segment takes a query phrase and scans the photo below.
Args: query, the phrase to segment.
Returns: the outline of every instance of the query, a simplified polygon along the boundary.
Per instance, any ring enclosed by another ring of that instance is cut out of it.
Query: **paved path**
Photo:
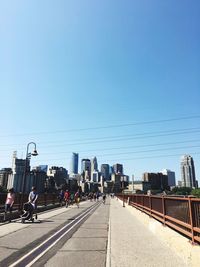
[[[109,200],[106,205],[102,204],[81,226],[75,233],[58,251],[55,256],[50,259],[45,265],[45,267],[53,267],[57,266],[62,267],[105,267],[106,261],[107,243],[108,231],[109,209]]]
[[[130,207],[122,208],[122,202],[115,199],[107,200],[106,205],[102,204],[79,226],[79,224],[69,236],[66,235],[34,264],[34,267],[39,267],[43,266],[48,267],[62,267],[66,266],[71,267],[166,267],[186,267],[187,265],[175,253],[172,249],[159,239],[146,227],[139,221],[132,211]],[[5,267],[23,255],[30,251],[58,229],[67,224],[77,216],[77,214],[92,206],[95,203],[87,201],[81,204],[80,210],[75,206],[68,208],[61,208],[38,215],[42,223],[26,224],[22,224],[19,222],[15,222],[5,225],[0,225],[0,267]]]
[[[183,267],[187,266],[182,259],[177,256],[172,250],[161,241],[142,224],[137,219],[127,208],[122,207],[122,202],[113,198],[111,201],[110,216],[110,224],[109,241],[108,250],[107,267]]]

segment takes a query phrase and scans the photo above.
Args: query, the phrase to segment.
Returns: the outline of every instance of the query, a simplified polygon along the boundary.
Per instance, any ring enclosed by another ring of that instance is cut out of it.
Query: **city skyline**
[[[100,165],[106,163],[112,165],[118,162],[122,164],[127,175],[140,179],[144,172],[159,172],[163,169],[170,169],[176,173],[176,181],[181,180],[180,163],[182,155],[188,154],[192,156],[195,163],[196,177],[200,185],[200,127],[200,108],[199,104],[200,94],[200,50],[199,17],[200,1],[194,0],[192,5],[187,1],[136,0],[123,2],[119,0],[85,1],[42,1],[39,9],[37,1],[27,1],[21,0],[11,5],[5,1],[0,4],[0,32],[1,36],[0,49],[0,88],[2,123],[2,129],[0,135],[0,168],[12,167],[12,153],[17,150],[19,158],[25,158],[27,143],[36,142],[39,156],[31,159],[31,166],[44,165],[66,167],[69,171],[71,154],[75,150],[81,158],[92,158],[96,156]]]
[[[66,168],[69,172],[69,174],[81,174],[83,170],[83,162],[88,161],[90,162],[90,165],[95,162],[96,168],[95,166],[94,172],[99,171],[97,172],[101,172],[103,166],[107,165],[111,167],[114,171],[109,171],[110,175],[112,173],[121,173],[122,175],[126,173],[126,169],[124,172],[123,164],[118,162],[112,165],[104,162],[104,163],[99,164],[95,155],[92,159],[79,158],[79,153],[72,152],[71,157],[71,159],[68,165],[69,166],[58,164],[57,167]],[[195,164],[192,156],[190,155],[182,155],[180,159],[180,163],[181,175],[182,175],[178,180],[176,173],[172,170],[166,169],[154,171],[150,170],[146,171],[143,172],[140,177],[136,177],[133,173],[134,177],[134,180],[142,180],[143,178],[144,173],[148,172],[151,173],[161,173],[165,174],[169,173],[169,180],[170,178],[169,185],[170,183],[174,184],[175,183],[177,187],[180,180],[183,184],[183,173],[182,168],[185,157],[186,158],[188,162],[188,158],[191,159],[192,163],[192,167],[194,170],[194,181],[190,183],[192,183],[192,187],[195,186],[196,179],[198,183],[198,179],[195,174],[196,170]],[[30,164],[30,168],[33,169],[36,167],[45,166],[46,169],[48,169],[56,165],[57,164],[51,165],[53,164],[47,165],[41,165],[34,166]],[[17,158],[17,160],[25,161],[25,159],[19,158],[17,156],[17,152],[15,151],[12,156]],[[69,170],[73,167],[76,171],[77,172],[72,172]],[[128,174],[130,181],[132,180],[132,176]],[[8,167],[4,167],[0,169],[9,168],[11,167],[6,166]],[[120,171],[117,172],[118,167],[122,171],[118,172]],[[172,176],[171,178],[171,174],[172,172]]]

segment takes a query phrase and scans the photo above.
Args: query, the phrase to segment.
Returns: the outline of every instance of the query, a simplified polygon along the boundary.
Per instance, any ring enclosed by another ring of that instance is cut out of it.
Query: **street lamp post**
[[[38,153],[36,149],[36,143],[32,142],[31,142],[27,144],[26,157],[25,162],[25,166],[23,175],[22,184],[22,192],[21,197],[20,210],[22,210],[23,202],[25,187],[26,183],[27,173],[28,162],[30,161],[32,155],[33,156],[37,156],[38,154]],[[34,149],[33,152],[29,152],[29,147],[31,144],[34,145]]]

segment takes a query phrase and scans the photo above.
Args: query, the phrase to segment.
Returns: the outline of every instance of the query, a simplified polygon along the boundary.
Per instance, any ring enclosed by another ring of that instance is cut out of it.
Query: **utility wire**
[[[199,148],[200,146],[200,145],[192,145],[194,146],[189,146],[175,147],[177,148],[173,147],[169,148],[153,149],[149,150],[135,151],[123,152],[106,154],[102,154],[96,155],[98,157],[113,156],[123,155],[130,154],[148,153],[150,153],[160,151],[176,150],[178,149]],[[53,154],[54,156],[54,153]]]
[[[200,139],[195,139],[197,140],[189,140],[177,142],[171,142],[161,143],[151,144],[141,145],[127,146],[119,147],[105,148],[97,149],[83,150],[79,150],[78,153],[92,152],[96,153],[96,151],[107,151],[118,150],[118,151],[122,149],[138,148],[147,147],[162,146],[166,145],[170,145],[174,144],[174,145],[186,143],[190,142],[194,143],[195,142],[200,142]],[[71,151],[62,151],[60,152],[55,152],[52,154],[71,154]],[[40,153],[40,157],[42,155],[49,154],[49,152],[43,152],[45,153]]]
[[[177,157],[181,157],[182,154],[178,153],[180,154],[172,154],[162,155],[164,154],[158,155],[148,156],[140,157],[128,158],[124,158],[118,159],[120,158],[114,159],[104,159],[104,162],[119,162],[134,160],[150,159],[153,158],[160,158]],[[54,159],[46,160],[47,163],[51,162],[55,162],[57,160],[62,160],[66,161],[71,159],[69,158],[56,158],[58,159]],[[191,154],[195,155],[199,155],[200,153],[200,152],[194,152]],[[35,161],[35,163],[41,163],[41,161],[39,162],[40,161]]]
[[[200,115],[195,115],[197,116],[192,116],[173,118],[169,119],[157,120],[147,121],[130,123],[122,124],[115,124],[102,126],[94,127],[71,129],[64,130],[48,131],[40,132],[24,133],[14,134],[0,135],[0,137],[23,136],[37,135],[54,134],[70,132],[74,132],[87,131],[104,129],[124,127],[135,126],[140,125],[157,124],[161,123],[179,121],[184,120],[199,119],[200,117]]]
[[[70,146],[81,145],[86,145],[98,143],[114,142],[119,141],[125,141],[143,139],[148,138],[152,138],[164,136],[182,135],[184,134],[199,133],[200,131],[200,130],[192,130],[194,131],[189,131],[177,132],[169,131],[169,133],[159,134],[153,135],[146,135],[146,136],[144,135],[149,133],[142,134],[130,135],[128,136],[132,136],[134,137],[126,138],[117,138],[119,137],[114,138],[110,138],[101,140],[84,142],[76,143],[66,143],[51,145],[44,145],[40,146],[40,148],[43,147],[43,148],[48,147]],[[8,149],[1,149],[0,151],[8,151]],[[196,128],[199,129],[200,129],[200,128]],[[164,132],[163,130],[162,132]]]

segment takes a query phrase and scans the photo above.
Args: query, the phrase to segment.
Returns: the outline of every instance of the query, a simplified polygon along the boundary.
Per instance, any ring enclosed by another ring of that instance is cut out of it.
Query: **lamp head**
[[[37,156],[38,154],[38,153],[36,149],[30,154],[33,156]]]

